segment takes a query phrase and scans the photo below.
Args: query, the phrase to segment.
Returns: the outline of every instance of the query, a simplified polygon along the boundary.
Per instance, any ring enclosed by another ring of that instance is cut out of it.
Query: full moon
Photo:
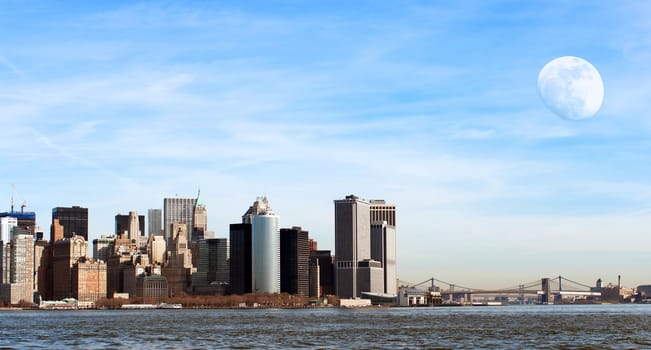
[[[538,76],[538,91],[545,105],[553,112],[563,118],[573,120],[580,120],[593,117],[599,110],[603,102],[604,90],[602,79],[597,69],[590,63],[582,58],[571,56],[564,56],[555,59],[546,64],[541,70]]]

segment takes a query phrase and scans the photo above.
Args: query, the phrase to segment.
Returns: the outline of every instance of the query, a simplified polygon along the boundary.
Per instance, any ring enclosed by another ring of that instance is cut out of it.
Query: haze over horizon
[[[647,265],[651,243],[651,137],[651,31],[649,2],[562,2],[466,1],[437,5],[425,1],[300,3],[294,1],[194,3],[156,2],[114,3],[7,1],[0,4],[0,112],[4,163],[0,170],[0,211],[9,211],[13,183],[42,228],[48,233],[52,207],[79,205],[89,208],[89,238],[113,233],[115,214],[162,207],[164,197],[194,197],[199,187],[208,212],[208,227],[220,237],[228,236],[228,224],[235,223],[258,196],[266,194],[283,227],[303,226],[323,249],[334,249],[334,200],[352,194],[369,199],[383,199],[397,206],[398,275],[402,281],[419,282],[431,277],[474,287],[505,287],[561,274],[582,283],[615,282],[620,273],[625,286],[651,283]],[[550,60],[567,54],[588,60],[600,71],[605,90],[603,104],[594,119],[565,121],[546,109],[535,86],[539,70]]]

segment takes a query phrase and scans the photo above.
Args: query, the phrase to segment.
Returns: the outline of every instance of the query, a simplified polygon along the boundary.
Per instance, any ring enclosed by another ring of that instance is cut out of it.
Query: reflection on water
[[[465,348],[647,348],[651,347],[651,305],[608,305],[556,306],[530,306],[435,308],[342,309],[274,310],[131,310],[99,311],[0,311],[0,348],[83,348],[87,349],[112,348],[240,348]]]

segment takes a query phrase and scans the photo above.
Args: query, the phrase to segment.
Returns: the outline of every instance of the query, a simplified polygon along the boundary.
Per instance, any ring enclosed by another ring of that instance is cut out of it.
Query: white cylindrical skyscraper
[[[251,215],[252,231],[252,287],[254,292],[280,293],[280,234],[279,217],[273,213],[269,208],[258,214]]]

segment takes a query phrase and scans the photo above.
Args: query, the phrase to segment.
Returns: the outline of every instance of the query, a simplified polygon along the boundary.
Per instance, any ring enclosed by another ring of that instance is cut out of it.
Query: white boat
[[[182,304],[176,304],[160,303],[157,307],[157,309],[182,309]]]

